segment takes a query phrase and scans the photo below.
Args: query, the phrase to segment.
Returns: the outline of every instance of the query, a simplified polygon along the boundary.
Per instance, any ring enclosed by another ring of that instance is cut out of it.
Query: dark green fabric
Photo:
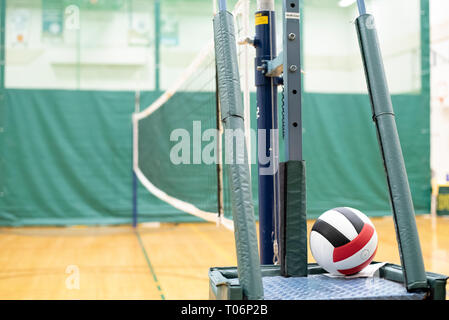
[[[101,224],[130,222],[130,195],[129,188],[131,181],[131,147],[131,125],[129,118],[134,99],[132,93],[113,93],[31,90],[7,90],[3,124],[3,132],[0,136],[2,190],[4,195],[0,199],[0,224],[5,225],[20,225],[77,224],[94,223]]]
[[[4,107],[0,111],[0,165],[0,225],[87,224],[130,223],[132,208],[132,126],[130,118],[134,108],[134,92],[96,92],[45,90],[19,90],[7,89]],[[381,159],[378,149],[375,130],[371,120],[370,102],[366,95],[344,94],[319,94],[305,93],[303,98],[304,136],[304,156],[307,162],[308,218],[314,218],[328,209],[340,206],[353,206],[371,216],[391,214]],[[416,213],[428,213],[430,209],[430,129],[428,102],[423,95],[393,95],[392,100]],[[154,197],[139,184],[139,221],[200,221],[196,217],[183,213]],[[253,200],[257,217],[257,165],[252,165]],[[150,104],[158,95],[153,92],[145,92],[141,94],[142,108]],[[255,95],[252,95],[252,114],[255,115]],[[82,159],[71,155],[85,152],[87,156]],[[283,156],[283,142],[281,138],[281,161]],[[253,128],[256,122],[253,117],[252,122]],[[193,99],[197,93],[191,93]],[[229,200],[225,205],[230,206]]]
[[[132,131],[131,114],[134,110],[134,93],[126,92],[73,91],[57,90],[19,90],[7,89],[4,107],[0,111],[0,185],[0,225],[15,226],[26,225],[119,224],[132,222]],[[199,221],[195,217],[182,213],[151,195],[146,189],[139,185],[139,221]],[[150,103],[158,96],[153,93],[142,93],[142,101]]]
[[[307,212],[309,218],[315,218],[328,209],[341,206],[355,207],[370,216],[383,216],[391,213],[383,165],[376,138],[376,132],[373,124],[369,99],[367,95],[345,94],[323,94],[305,93],[303,97],[304,158],[307,162]],[[416,213],[430,213],[430,131],[428,102],[423,95],[393,95],[392,99],[395,109],[397,125],[414,202]]]

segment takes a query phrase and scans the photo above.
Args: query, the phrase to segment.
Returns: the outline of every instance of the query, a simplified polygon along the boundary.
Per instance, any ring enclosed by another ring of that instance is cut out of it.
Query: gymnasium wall
[[[116,10],[82,11],[81,23],[91,27],[65,31],[58,36],[44,34],[41,1],[33,0],[8,1],[8,17],[18,16],[30,18],[26,28],[7,23],[7,60],[5,100],[0,106],[0,225],[57,225],[130,223],[132,219],[132,136],[131,115],[135,107],[135,89],[142,90],[140,105],[142,109],[156,99],[154,75],[153,1],[126,1]],[[386,182],[365,86],[353,22],[354,12],[352,8],[338,9],[334,0],[304,2],[304,39],[304,154],[307,164],[308,214],[311,219],[330,207],[353,206],[372,216],[390,214]],[[422,12],[420,27],[414,18],[402,26],[402,30],[419,30],[407,36],[409,47],[399,48],[393,45],[402,34],[389,35],[380,10],[376,8],[382,47],[385,51],[387,75],[392,90],[397,122],[415,206],[417,213],[428,213],[430,209],[430,121],[428,67],[428,1],[415,1],[414,12]],[[213,33],[209,17],[211,8],[210,1],[197,0],[191,3],[191,16],[176,17],[176,6],[182,2],[172,0],[161,7],[168,25],[161,56],[161,89],[166,88],[182,71],[204,39]],[[191,221],[196,219],[179,211],[155,198],[139,185],[139,221]],[[257,170],[253,164],[253,197],[257,210]],[[29,42],[19,43],[13,38],[23,31]],[[194,186],[179,176],[179,183],[194,190]],[[192,32],[202,34],[189,47]],[[148,29],[136,22],[150,18]],[[255,115],[255,94],[251,96],[252,114]],[[256,117],[250,120],[254,128]]]
[[[431,92],[432,97],[431,102],[431,156],[432,178],[434,185],[439,184],[445,184],[449,183],[449,150],[448,146],[449,136],[449,126],[448,128],[449,115],[449,18],[447,14],[449,11],[449,2],[444,0],[433,0],[430,2],[431,16]]]
[[[0,137],[0,184],[1,188],[0,207],[0,225],[63,225],[132,223],[132,133],[131,114],[134,110],[134,92],[8,89],[6,92],[5,107],[0,110],[2,133]],[[190,216],[183,215],[168,205],[153,197],[141,187],[139,191],[139,210],[141,214],[141,220],[172,221],[189,220]],[[158,96],[153,92],[143,93],[145,101],[152,101]]]
[[[6,86],[12,88],[98,90],[154,90],[156,85],[155,80],[155,0],[107,0],[99,1],[99,8],[89,4],[89,0],[7,0],[7,63]],[[166,90],[175,78],[179,76],[198,52],[213,35],[212,22],[212,0],[162,0],[160,4],[160,20],[161,40],[160,55],[161,89]],[[79,12],[69,10],[71,3],[79,8]]]
[[[303,67],[305,71],[304,80],[304,90],[308,92],[352,93],[366,93],[365,77],[354,22],[358,14],[357,6],[351,6],[344,8],[338,7],[336,1],[326,0],[305,2],[303,22]],[[392,94],[416,93],[421,91],[421,31],[419,23],[421,17],[420,10],[420,1],[412,0],[378,0],[366,2],[370,13],[374,16],[387,75],[390,90]],[[407,12],[398,14],[401,10],[407,6]]]
[[[0,211],[0,225],[60,225],[130,223],[132,208],[132,131],[130,117],[134,107],[134,92],[8,89],[6,93],[6,107],[1,110],[0,159],[1,184]],[[368,97],[364,95],[326,94],[306,93],[304,97],[304,154],[307,164],[308,213],[310,217],[315,217],[325,209],[337,206],[353,206],[372,216],[389,214],[389,207],[386,183],[371,116]],[[398,120],[398,127],[417,213],[427,213],[429,209],[429,171],[422,168],[428,167],[429,157],[422,150],[428,149],[428,117],[419,96],[394,95],[393,100]],[[141,221],[191,221],[195,219],[180,212],[152,196],[140,186],[139,191],[139,216]],[[256,166],[253,165],[254,200],[257,209],[257,183]],[[145,103],[154,100],[157,95],[153,92],[144,92],[142,98]],[[179,183],[194,191],[195,186],[179,177]]]
[[[306,93],[303,100],[304,110],[303,114],[304,124],[304,157],[306,161],[308,213],[310,217],[316,217],[326,209],[341,206],[347,206],[357,208],[371,216],[380,216],[390,214],[388,191],[381,157],[378,145],[368,97],[364,95]],[[429,110],[426,106],[426,98],[419,95],[393,95],[392,97],[398,128],[416,213],[429,213],[430,207],[429,134]]]

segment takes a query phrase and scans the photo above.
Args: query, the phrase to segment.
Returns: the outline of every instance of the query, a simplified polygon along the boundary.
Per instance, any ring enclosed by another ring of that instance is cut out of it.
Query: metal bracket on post
[[[258,129],[277,129],[277,92],[275,87],[282,83],[284,87],[284,123],[286,143],[286,162],[271,176],[260,174],[261,167],[259,162],[259,210],[261,254],[262,262],[266,264],[270,264],[270,257],[275,256],[274,263],[281,263],[281,273],[286,276],[307,276],[307,239],[305,197],[305,165],[302,159],[301,87],[300,34],[300,15],[299,6],[300,0],[283,0],[283,52],[275,58],[274,23],[274,11],[265,6],[269,3],[273,4],[272,0],[264,2],[260,1],[258,7],[266,9],[256,12],[256,37],[254,41],[256,49],[256,66],[257,106],[260,111],[258,119]],[[278,147],[264,153],[269,154],[275,154],[274,160],[278,159]],[[273,254],[270,253],[273,245]]]
[[[268,77],[278,77],[282,75],[283,71],[283,57],[284,59],[283,53],[280,53],[275,59],[265,62],[267,63],[266,74],[264,74]]]

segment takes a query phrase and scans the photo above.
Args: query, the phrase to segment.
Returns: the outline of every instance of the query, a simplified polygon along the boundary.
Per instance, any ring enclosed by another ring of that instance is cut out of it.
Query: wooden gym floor
[[[184,224],[140,225],[137,233],[130,226],[104,227],[35,228],[0,228],[0,299],[208,299],[208,268],[214,266],[236,266],[236,259],[233,233],[209,223],[191,223]],[[418,216],[417,220],[426,267],[426,270],[449,275],[449,218],[444,217]],[[392,217],[383,218],[373,218],[379,237],[379,247],[375,260],[399,263],[399,259]],[[309,231],[314,221],[309,221]]]

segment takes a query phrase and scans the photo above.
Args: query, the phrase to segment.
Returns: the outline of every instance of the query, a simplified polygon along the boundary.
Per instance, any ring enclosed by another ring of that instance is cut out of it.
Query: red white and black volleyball
[[[318,264],[329,273],[340,275],[353,275],[363,270],[374,258],[377,249],[378,241],[377,233],[373,224],[368,217],[357,209],[346,207],[340,207],[326,211],[317,219],[312,228],[310,235],[310,246],[312,254]]]

